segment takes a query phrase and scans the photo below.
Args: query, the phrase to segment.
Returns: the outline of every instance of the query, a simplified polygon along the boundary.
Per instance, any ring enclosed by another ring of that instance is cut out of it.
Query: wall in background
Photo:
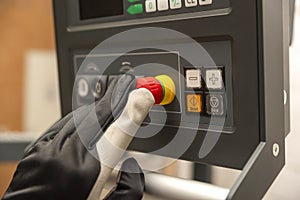
[[[51,0],[0,0],[0,7],[0,72],[0,132],[9,130],[18,131],[22,131],[23,101],[23,79],[25,59],[26,52],[30,49],[54,49],[54,30]]]
[[[0,86],[0,135],[2,131],[23,131],[23,121],[24,89],[24,67],[26,63],[26,56],[30,50],[34,49],[47,50],[54,50],[54,30],[51,0],[1,0],[0,4]],[[15,163],[0,163],[0,199],[7,188],[17,164]]]

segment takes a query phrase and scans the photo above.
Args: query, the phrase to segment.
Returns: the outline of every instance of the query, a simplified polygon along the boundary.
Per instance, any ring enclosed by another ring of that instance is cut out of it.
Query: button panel
[[[101,81],[100,85],[97,82],[98,77],[91,77],[94,72],[98,75],[101,70],[102,64],[109,57],[113,58],[117,57],[113,63],[109,66],[104,75],[110,76],[124,73],[125,69],[122,63],[127,62],[131,63],[131,67],[125,66],[133,71],[137,77],[152,76],[154,77],[158,75],[165,74],[171,76],[175,83],[176,87],[176,98],[171,105],[162,106],[154,106],[151,110],[151,121],[148,123],[165,124],[172,126],[176,126],[179,120],[183,120],[184,126],[192,126],[205,130],[211,124],[215,126],[225,126],[229,130],[233,125],[233,108],[232,71],[230,48],[231,41],[219,42],[208,42],[200,43],[207,51],[218,65],[205,65],[200,61],[193,66],[190,62],[183,58],[176,52],[172,53],[168,52],[158,52],[151,50],[140,51],[124,55],[113,54],[89,56],[86,54],[78,54],[74,59],[76,62],[76,70],[82,66],[83,70],[79,71],[78,81],[82,78],[86,78],[88,85],[84,83],[79,83],[80,93],[76,99],[76,105],[88,104],[103,95],[106,89],[105,84],[108,81]],[[222,87],[213,85],[213,81],[220,81],[220,76],[222,80]],[[206,79],[210,80],[213,87],[206,83]],[[168,122],[166,119],[162,112],[167,112]],[[86,96],[87,88],[89,88],[88,95]],[[210,94],[215,96],[209,99]],[[221,54],[225,56],[220,57],[216,57]],[[160,63],[155,64],[159,59]],[[170,7],[170,0],[168,0],[169,5]],[[182,5],[184,9],[184,1]],[[161,67],[163,65],[168,67]],[[156,13],[159,13],[157,9]],[[142,68],[137,66],[143,66]]]
[[[146,14],[147,13],[155,13],[157,10],[160,11],[174,10],[179,9],[183,7],[183,1],[184,1],[184,5],[187,9],[188,8],[199,6],[212,5],[214,0],[145,0],[145,5],[144,5]],[[143,5],[141,4],[141,0],[129,0],[127,1],[131,4],[127,9],[127,13],[131,15],[142,14],[143,12]]]
[[[226,113],[225,110],[225,103],[224,99],[225,93],[225,68],[221,66],[209,67],[185,67],[184,72],[186,83],[186,89],[185,93],[186,97],[186,108],[187,113],[200,113],[204,115],[213,116],[222,116]],[[195,92],[192,95],[191,92]],[[201,103],[201,109],[199,108]]]
[[[149,22],[148,20],[136,22],[131,20],[137,20],[151,18],[151,23],[172,20],[177,20],[188,17],[196,18],[217,16],[230,14],[231,4],[231,0],[120,0],[115,4],[100,6],[96,6],[98,1],[81,1],[90,8],[95,8],[93,12],[89,12],[90,9],[73,9],[71,4],[67,4],[71,16],[77,16],[73,18],[70,18],[68,23],[75,27],[87,24],[101,24],[101,28],[108,27],[112,27],[112,22],[114,27],[129,25],[139,23],[144,24]],[[127,23],[119,23],[122,21]]]

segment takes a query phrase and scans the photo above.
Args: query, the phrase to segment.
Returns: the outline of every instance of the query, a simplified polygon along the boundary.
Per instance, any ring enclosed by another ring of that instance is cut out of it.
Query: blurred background
[[[0,0],[0,7],[0,87],[0,134],[2,140],[10,140],[6,137],[16,137],[21,134],[29,139],[42,132],[60,117],[60,111],[58,93],[57,67],[55,53],[55,49],[54,28],[52,10],[52,0]],[[15,169],[16,163],[0,163],[0,198],[6,189],[9,182]]]
[[[35,138],[43,132],[60,117],[60,112],[57,67],[55,49],[54,29],[51,0],[0,0],[0,7],[0,96],[0,142],[5,142],[21,140],[29,141]],[[287,146],[287,164],[267,194],[265,199],[300,199],[300,190],[298,189],[300,182],[300,147],[300,125],[296,123],[300,116],[300,80],[298,77],[300,73],[300,1],[296,1],[296,14],[293,44],[290,49],[291,93],[291,133],[287,138],[286,142]],[[213,168],[212,179],[212,183],[225,187],[230,187],[240,172],[237,171],[219,168]],[[7,187],[11,179],[17,163],[13,161],[9,162],[0,162],[0,199]],[[192,163],[180,161],[175,163],[167,169],[164,169],[164,173],[184,178],[189,178],[193,176]],[[10,152],[0,152],[1,154]]]

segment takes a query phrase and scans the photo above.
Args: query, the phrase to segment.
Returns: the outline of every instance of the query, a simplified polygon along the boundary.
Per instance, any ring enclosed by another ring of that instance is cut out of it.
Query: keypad
[[[225,68],[221,66],[217,66],[213,67],[184,67],[185,83],[186,109],[187,113],[199,113],[204,115],[213,116],[223,116],[225,113]]]

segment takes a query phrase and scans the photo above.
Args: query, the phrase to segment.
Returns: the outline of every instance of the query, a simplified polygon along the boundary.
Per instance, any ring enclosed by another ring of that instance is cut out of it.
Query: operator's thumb
[[[119,181],[117,185],[105,199],[106,200],[140,200],[142,199],[145,186],[145,182],[144,175],[141,168],[140,167],[135,159],[131,158],[129,158],[122,164],[120,177]]]

